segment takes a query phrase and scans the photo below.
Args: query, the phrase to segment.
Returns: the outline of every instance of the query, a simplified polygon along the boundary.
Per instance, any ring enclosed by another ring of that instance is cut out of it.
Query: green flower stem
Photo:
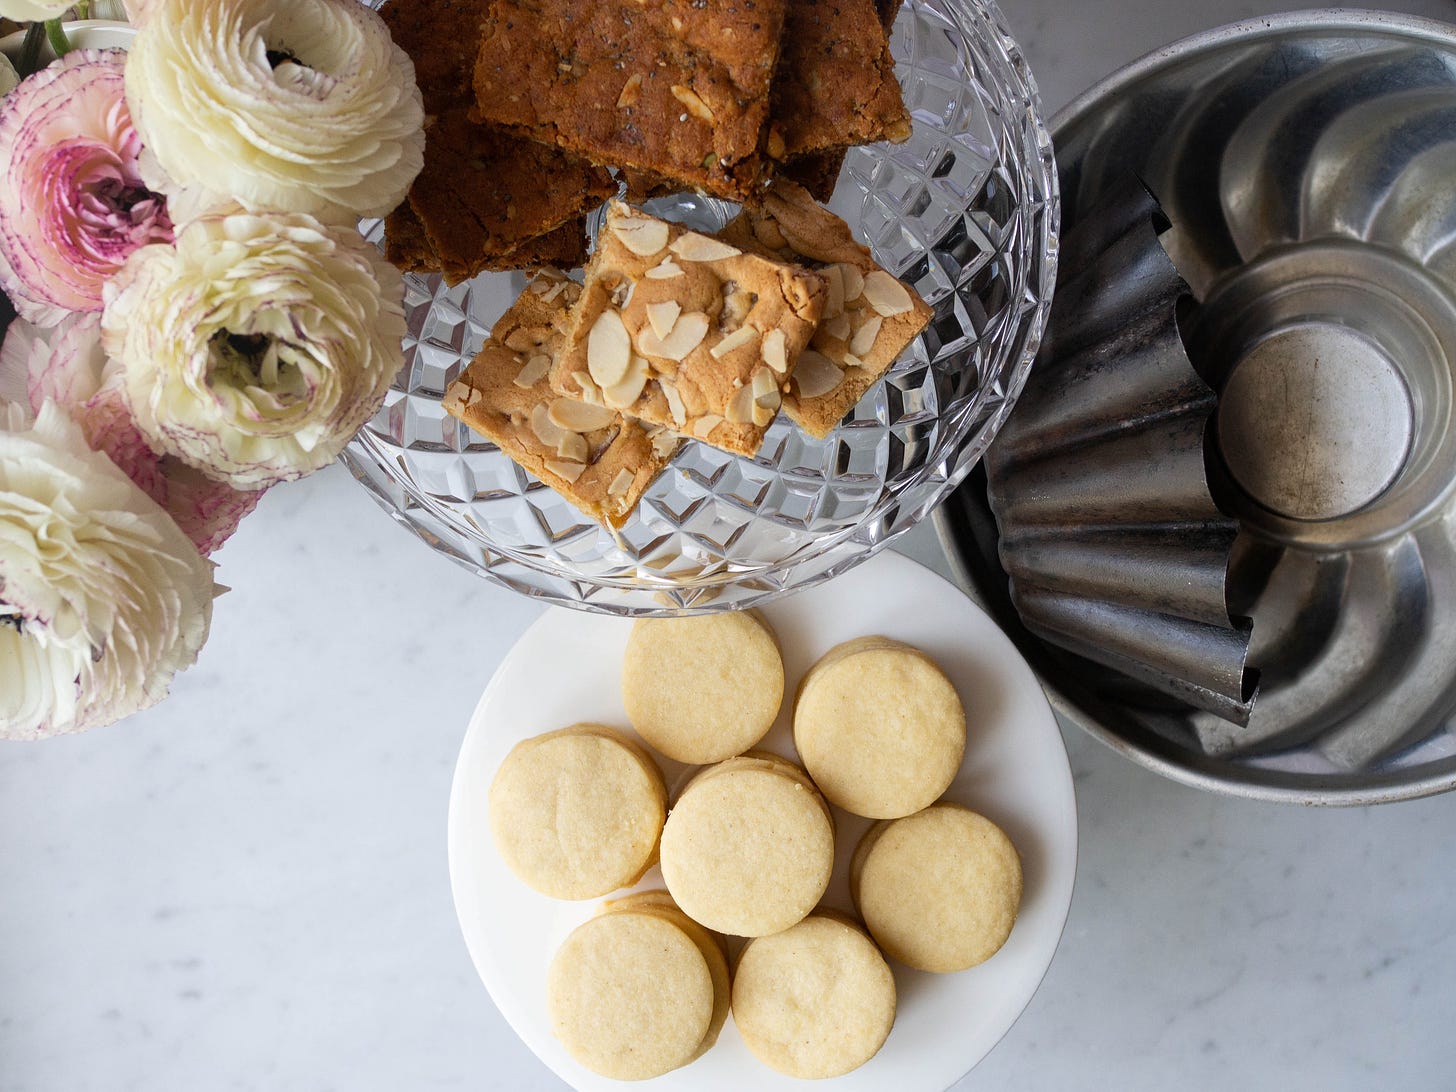
[[[31,23],[27,28],[22,44],[18,61],[16,65],[18,75],[23,79],[39,69],[41,48],[46,38],[45,26],[41,23]]]
[[[90,0],[79,0],[75,5],[76,17],[83,20],[91,18],[91,4]]]
[[[72,46],[63,27],[61,19],[46,20],[45,27],[45,32],[52,48],[58,58],[63,56],[71,50]]]

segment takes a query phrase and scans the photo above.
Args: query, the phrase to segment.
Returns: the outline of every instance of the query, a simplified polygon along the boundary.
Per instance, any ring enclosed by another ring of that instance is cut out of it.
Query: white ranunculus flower
[[[0,16],[19,22],[42,21],[58,18],[74,4],[76,0],[0,0]]]
[[[400,276],[352,227],[327,226],[307,214],[260,214],[222,210],[184,225],[173,247],[155,244],[135,252],[106,290],[102,340],[107,354],[123,366],[126,398],[136,422],[155,450],[168,452],[215,479],[242,489],[259,489],[327,466],[379,407],[402,362],[403,286]]]
[[[249,208],[378,216],[389,212],[402,200],[423,163],[423,106],[410,59],[392,40],[380,16],[354,0],[156,0],[131,48],[126,69],[126,98],[141,138],[166,178],[147,178],[155,189],[199,187]]]
[[[212,568],[171,519],[102,454],[91,451],[80,429],[54,403],[46,402],[29,428],[16,407],[0,407],[0,739],[35,739],[110,723],[159,702],[165,696],[174,674],[193,663],[209,631],[214,591]]]

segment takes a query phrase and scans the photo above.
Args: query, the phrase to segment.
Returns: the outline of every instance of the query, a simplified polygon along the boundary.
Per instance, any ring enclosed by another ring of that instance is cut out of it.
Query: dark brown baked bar
[[[402,269],[421,272],[440,271],[452,284],[486,270],[548,264],[569,268],[582,262],[585,254],[584,214],[617,190],[606,172],[558,149],[470,120],[474,94],[470,87],[484,5],[480,0],[391,0],[380,10],[394,40],[413,59],[427,114],[425,163],[403,206],[386,220],[386,255]]]
[[[770,152],[778,161],[813,152],[885,140],[902,141],[910,135],[910,122],[895,75],[886,32],[875,0],[788,0],[779,68],[772,94]]]
[[[766,170],[762,149],[786,0],[630,0],[608,3],[591,0],[490,0],[473,81],[479,117],[583,155],[598,163],[653,173],[726,198],[753,202]]]

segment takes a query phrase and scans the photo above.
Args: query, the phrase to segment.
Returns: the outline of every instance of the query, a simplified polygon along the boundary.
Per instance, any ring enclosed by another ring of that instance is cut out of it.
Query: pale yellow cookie
[[[658,842],[666,814],[666,792],[661,773],[647,752],[619,732],[600,725],[582,724],[520,742],[504,759],[492,783],[489,798],[489,819],[494,842],[503,860],[520,879],[539,892],[561,899],[592,899],[636,882],[655,860]]]
[[[1009,937],[1018,913],[1022,890],[1022,871],[1018,853],[1005,833],[990,820],[958,804],[940,803],[909,817],[874,824],[862,839],[851,861],[851,895],[872,936],[887,955],[916,969],[950,973],[980,964],[996,953]]]
[[[928,655],[913,647],[887,637],[864,637],[836,646],[809,670],[800,684],[794,710],[794,738],[801,760],[828,801],[854,814],[876,819],[895,818],[916,812],[938,799],[954,779],[963,758],[966,744],[966,722],[962,704],[952,683]]]
[[[641,1080],[661,1075],[694,1061],[715,1042],[726,1015],[729,993],[727,963],[720,945],[663,899],[635,895],[612,904],[571,933],[554,956],[548,973],[547,998],[553,1033],[576,1061],[597,1074],[620,1080]]]
[[[781,655],[770,627],[752,611],[692,617],[639,620],[633,627],[624,657],[622,692],[627,714],[635,729],[647,743],[671,759],[692,764],[708,764],[739,755],[759,742],[772,726],[783,700],[784,673]]]
[[[749,1049],[767,1066],[791,1076],[810,1079],[836,1077],[857,1068],[876,1054],[891,1030],[897,1006],[894,978],[883,956],[863,931],[836,915],[817,912],[783,932],[750,941],[738,959],[731,998],[735,1023]]]
[[[660,863],[667,888],[684,912],[709,929],[737,936],[761,936],[781,931],[803,919],[815,907],[827,887],[834,859],[834,827],[828,808],[806,775],[786,759],[754,752],[706,769],[688,784],[671,811],[663,833]]]

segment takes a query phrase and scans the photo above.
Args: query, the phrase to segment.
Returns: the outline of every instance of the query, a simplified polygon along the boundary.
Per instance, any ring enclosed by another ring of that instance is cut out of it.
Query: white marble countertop
[[[505,651],[542,608],[468,575],[394,526],[340,468],[273,492],[220,556],[220,579],[235,589],[218,603],[211,642],[165,704],[116,727],[40,745],[0,745],[0,1092],[519,1089],[562,1088],[509,1031],[474,975],[454,918],[445,864],[444,814],[456,751],[474,702]],[[956,1089],[1431,1089],[1451,1087],[1456,1063],[1456,795],[1373,809],[1318,812],[1216,797],[1161,780],[1071,729],[1066,734],[1079,797],[1081,855],[1068,929],[1043,987],[1007,1038]],[[1303,5],[1229,0],[1020,0],[1006,7],[1052,110],[1111,69],[1160,44],[1225,21]],[[1456,20],[1453,0],[1386,0],[1389,8]],[[902,540],[910,555],[943,566],[928,527]]]

